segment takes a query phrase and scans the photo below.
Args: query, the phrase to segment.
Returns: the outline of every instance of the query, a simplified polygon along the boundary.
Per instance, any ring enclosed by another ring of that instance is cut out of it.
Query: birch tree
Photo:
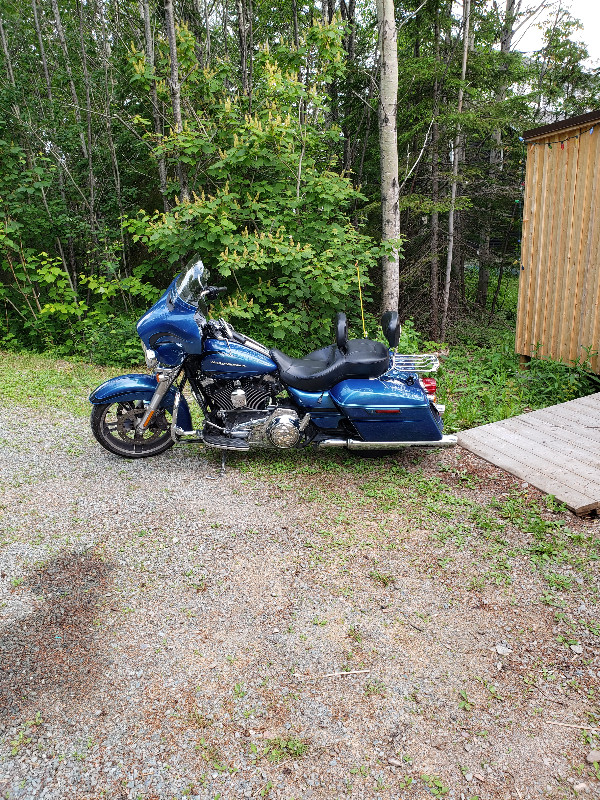
[[[383,242],[398,240],[400,232],[399,188],[398,165],[397,126],[398,71],[397,35],[393,0],[377,0],[378,35],[380,60],[379,103],[378,111],[379,122],[381,207],[382,211],[382,238]],[[382,311],[397,311],[399,300],[399,252],[395,246],[388,256],[383,258],[382,271]]]

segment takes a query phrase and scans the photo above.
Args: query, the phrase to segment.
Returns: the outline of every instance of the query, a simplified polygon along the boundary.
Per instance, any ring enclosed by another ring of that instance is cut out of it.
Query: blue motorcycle
[[[208,319],[207,305],[227,289],[208,285],[208,272],[197,257],[173,282],[157,303],[138,321],[137,330],[142,342],[147,366],[153,374],[127,374],[106,381],[90,394],[92,434],[111,453],[128,458],[139,458],[161,454],[179,440],[201,441],[206,446],[227,451],[246,451],[256,448],[346,448],[352,451],[393,451],[409,446],[443,447],[456,444],[456,436],[443,436],[442,407],[435,402],[435,379],[419,376],[436,370],[440,363],[435,355],[397,355],[400,327],[397,313],[384,313],[381,324],[389,346],[367,338],[349,340],[345,313],[336,315],[336,342],[301,358],[293,358],[276,349],[270,349],[233,329],[224,319]],[[194,430],[184,390],[188,385],[203,414],[202,429]]]

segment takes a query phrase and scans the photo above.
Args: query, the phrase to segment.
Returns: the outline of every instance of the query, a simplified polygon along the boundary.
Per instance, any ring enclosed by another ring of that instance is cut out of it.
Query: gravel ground
[[[359,504],[328,521],[307,499],[306,491],[321,491],[333,480],[326,471],[286,484],[286,476],[262,474],[241,471],[239,461],[219,480],[217,462],[194,446],[180,446],[153,460],[126,462],[104,452],[88,433],[85,420],[59,412],[38,413],[16,408],[0,410],[0,793],[3,798],[144,798],[359,798],[533,798],[600,797],[600,773],[586,760],[600,742],[593,729],[600,732],[598,634],[598,561],[586,563],[586,589],[568,595],[565,607],[588,625],[573,641],[557,642],[556,608],[538,602],[544,587],[525,559],[515,563],[513,583],[469,592],[452,563],[444,572],[427,528]],[[514,480],[458,450],[424,455],[418,470],[427,475],[454,475],[459,496],[509,496]],[[351,526],[363,532],[356,546],[319,552],[314,542]],[[597,536],[598,522],[565,516],[573,532]],[[374,534],[385,526],[391,532],[383,545]],[[409,471],[412,457],[401,455]]]

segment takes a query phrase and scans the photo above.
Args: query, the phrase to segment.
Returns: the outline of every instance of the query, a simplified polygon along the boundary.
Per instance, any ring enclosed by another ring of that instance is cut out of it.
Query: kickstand
[[[226,450],[222,450],[221,453],[221,464],[220,477],[224,476],[225,472],[226,464]]]

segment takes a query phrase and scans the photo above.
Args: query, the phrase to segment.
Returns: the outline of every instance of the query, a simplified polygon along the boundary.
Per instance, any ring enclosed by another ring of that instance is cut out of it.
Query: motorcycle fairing
[[[147,402],[151,400],[157,385],[155,377],[145,374],[126,374],[108,380],[96,388],[89,396],[90,402],[95,405],[118,402],[132,402],[140,400]],[[192,422],[189,407],[185,398],[181,395],[177,417],[177,425],[187,431],[191,430]],[[164,398],[162,406],[172,413],[176,392],[175,387],[171,386]]]
[[[215,378],[232,379],[239,379],[253,377],[272,373],[277,370],[277,366],[271,358],[241,344],[226,339],[205,339],[201,364],[202,372]]]
[[[436,441],[442,439],[443,424],[440,416],[430,402],[426,394],[416,381],[412,386],[400,379],[382,377],[381,379],[351,379],[341,382],[332,388],[330,392],[333,401],[347,416],[364,440],[373,442],[408,441]]]
[[[154,350],[160,363],[172,366],[178,365],[183,359],[185,353],[198,354],[202,352],[202,336],[200,328],[195,318],[196,308],[182,301],[175,291],[175,281],[173,281],[167,290],[161,297],[137,323],[137,332],[147,348]]]

